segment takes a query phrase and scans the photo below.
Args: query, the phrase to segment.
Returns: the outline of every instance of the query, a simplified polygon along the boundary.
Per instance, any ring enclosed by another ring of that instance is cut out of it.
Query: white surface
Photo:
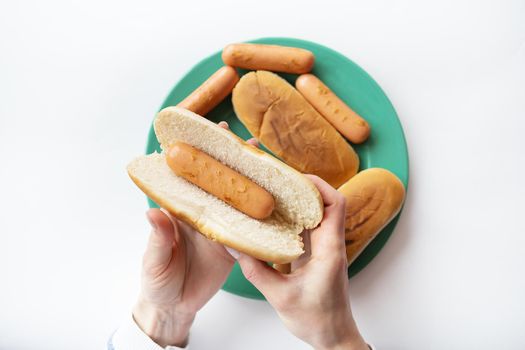
[[[379,256],[350,283],[354,313],[364,335],[380,349],[525,349],[525,338],[522,333],[525,322],[525,241],[524,206],[525,116],[525,3],[521,1],[466,2],[445,0],[433,3],[376,1],[301,4],[283,1],[263,1],[255,9],[245,1],[210,2],[72,1],[44,1],[9,1],[0,3],[0,349],[100,349],[130,309],[138,291],[140,262],[149,229],[144,214],[147,202],[127,177],[123,167],[134,156],[143,151],[150,120],[171,87],[194,63],[231,42],[266,36],[288,36],[313,40],[336,49],[357,62],[375,78],[390,97],[404,125],[410,152],[410,190],[405,209],[394,235]],[[309,348],[289,334],[266,303],[243,299],[220,291],[198,316],[192,334],[192,349],[305,349]]]

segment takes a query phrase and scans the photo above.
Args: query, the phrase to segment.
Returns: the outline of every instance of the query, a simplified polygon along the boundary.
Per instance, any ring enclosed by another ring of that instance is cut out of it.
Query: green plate
[[[408,152],[401,124],[391,103],[380,87],[363,69],[341,54],[324,46],[312,42],[289,38],[262,38],[249,42],[290,46],[308,49],[314,53],[316,58],[313,74],[317,76],[358,113],[368,121],[371,127],[371,136],[364,144],[353,146],[359,155],[361,164],[360,168],[380,167],[388,169],[398,176],[407,187],[408,183]],[[160,108],[175,105],[194,90],[222,65],[221,52],[217,52],[200,62],[177,83]],[[368,246],[348,270],[349,278],[358,273],[378,254],[392,233],[399,218],[399,214]],[[228,122],[232,131],[245,140],[252,136],[238,120],[232,108],[231,98],[229,96],[206,117],[215,122],[223,120]],[[223,286],[224,290],[241,296],[258,299],[265,299],[258,290],[244,278],[238,265],[236,263],[232,272]],[[146,154],[161,150],[152,127],[149,131]],[[290,74],[279,74],[293,85],[297,76]],[[158,207],[155,203],[149,200],[150,207]],[[247,73],[241,69],[240,74]]]

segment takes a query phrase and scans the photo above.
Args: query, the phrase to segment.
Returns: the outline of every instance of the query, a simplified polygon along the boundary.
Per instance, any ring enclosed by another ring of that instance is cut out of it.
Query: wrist
[[[369,346],[364,340],[359,331],[352,317],[345,318],[345,321],[332,323],[332,327],[326,328],[324,332],[322,332],[317,340],[316,345],[312,344],[316,350],[370,350]]]
[[[133,309],[133,318],[141,330],[160,346],[165,347],[169,345],[182,347],[186,346],[188,340],[189,332],[195,316],[195,314],[177,312],[176,307],[172,305],[162,306],[152,304],[142,300],[139,300]]]
[[[316,350],[370,350],[370,348],[361,336],[357,337],[359,338],[354,339],[342,340],[333,344],[315,347]]]
[[[329,347],[320,348],[317,350],[370,350],[370,348],[366,342],[361,338],[357,340],[346,341],[335,344]]]

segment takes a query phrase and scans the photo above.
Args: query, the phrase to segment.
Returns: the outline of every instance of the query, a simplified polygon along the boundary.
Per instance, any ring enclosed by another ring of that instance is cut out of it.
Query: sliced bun
[[[214,123],[190,111],[177,107],[169,107],[159,112],[154,123],[155,132],[163,150],[161,154],[155,153],[137,158],[128,165],[128,172],[131,178],[143,192],[159,205],[180,219],[185,221],[207,237],[216,241],[262,260],[278,263],[287,263],[299,257],[303,252],[301,239],[299,235],[303,230],[316,227],[323,217],[323,204],[319,193],[314,185],[300,173],[268,154],[248,144],[229,131],[219,127]],[[269,218],[262,220],[253,219],[173,173],[166,163],[164,153],[174,141],[182,141],[207,153],[224,164],[244,175],[264,188],[273,195],[276,203],[275,210]]]

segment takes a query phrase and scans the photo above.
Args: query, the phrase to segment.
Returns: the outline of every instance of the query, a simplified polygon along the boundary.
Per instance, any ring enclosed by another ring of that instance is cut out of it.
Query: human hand
[[[325,206],[323,219],[318,227],[303,235],[306,252],[292,264],[291,274],[282,274],[261,261],[243,254],[239,258],[239,263],[246,278],[259,289],[276,311],[285,325],[294,335],[318,349],[348,349],[365,350],[369,349],[359,332],[352,315],[349,298],[349,284],[347,274],[347,263],[344,238],[345,198],[324,181],[316,176],[307,175],[317,187],[322,196]]]
[[[225,281],[232,268],[235,261],[221,244],[209,240],[185,223],[172,216],[167,212],[157,209],[150,209],[147,213],[147,217],[151,224],[152,230],[143,260],[141,291],[137,302],[133,310],[133,317],[141,329],[154,341],[162,347],[169,345],[184,346],[187,341],[189,330],[196,314],[217,291]],[[247,142],[257,147],[257,142],[253,139]],[[219,126],[228,129],[227,123],[221,122]]]

